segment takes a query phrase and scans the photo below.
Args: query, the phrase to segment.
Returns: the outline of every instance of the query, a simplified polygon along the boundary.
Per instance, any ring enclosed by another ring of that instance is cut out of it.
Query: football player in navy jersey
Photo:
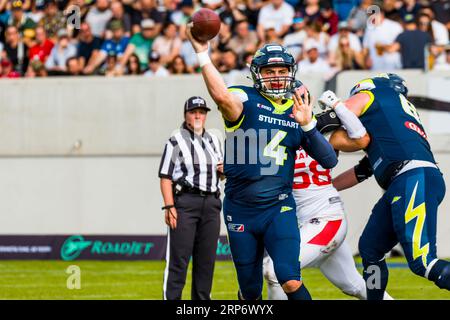
[[[344,130],[340,129],[334,132],[330,140],[335,149],[347,151],[365,150],[368,156],[355,167],[335,178],[333,183],[338,190],[342,190],[362,181],[373,174],[379,184],[386,192],[373,208],[372,213],[359,241],[359,251],[362,259],[368,299],[382,299],[388,282],[388,271],[384,256],[398,243],[402,245],[410,269],[415,273],[432,281],[440,288],[450,290],[450,262],[437,258],[436,239],[437,210],[445,195],[445,185],[442,174],[437,166],[423,126],[416,108],[407,99],[408,90],[403,79],[396,74],[384,73],[372,78],[360,81],[352,89],[348,100],[341,102],[332,91],[326,91],[318,101],[329,107],[333,107],[339,117],[358,117],[368,132],[368,139],[351,139]]]
[[[293,172],[296,151],[301,146],[325,168],[333,168],[337,163],[337,157],[332,147],[316,128],[312,112],[312,104],[305,88],[295,81],[296,62],[283,46],[276,44],[268,44],[259,49],[254,56],[251,65],[251,71],[254,82],[253,87],[239,86],[227,88],[220,74],[211,62],[208,53],[208,42],[200,42],[192,37],[190,26],[187,26],[187,35],[196,51],[204,80],[211,96],[218,106],[224,120],[226,132],[224,171],[226,177],[225,196],[223,207],[224,218],[227,228],[231,251],[239,282],[238,298],[249,300],[260,299],[263,285],[262,263],[265,248],[273,260],[275,273],[289,299],[298,300],[311,298],[308,291],[301,281],[299,256],[300,246],[300,238],[296,217],[295,202],[292,195]]]

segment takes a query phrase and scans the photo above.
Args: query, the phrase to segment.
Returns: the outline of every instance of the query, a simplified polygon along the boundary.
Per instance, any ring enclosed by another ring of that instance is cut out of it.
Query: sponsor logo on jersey
[[[228,223],[228,230],[232,232],[244,232],[244,224],[236,224]]]
[[[229,215],[227,215],[226,218],[227,221],[230,222],[232,221],[232,217]]]
[[[331,204],[340,203],[341,201],[340,197],[338,196],[334,197],[329,198],[329,204]]]
[[[260,103],[257,103],[257,107],[261,109],[264,109],[268,111],[273,111],[273,109],[271,107],[264,105]]]
[[[266,122],[266,123],[278,125],[280,126],[293,128],[297,129],[299,128],[299,124],[297,122],[293,121],[289,121],[284,119],[280,119],[267,116],[260,114],[258,120],[262,122]]]
[[[423,130],[416,124],[412,122],[408,121],[407,121],[404,123],[407,128],[416,132],[420,135],[425,139],[427,139],[427,136]]]
[[[293,208],[288,206],[282,206],[280,212],[281,213],[282,213],[293,210]]]

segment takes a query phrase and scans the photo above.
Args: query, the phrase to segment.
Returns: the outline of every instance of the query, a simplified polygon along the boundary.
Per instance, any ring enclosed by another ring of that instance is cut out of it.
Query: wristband
[[[164,206],[160,209],[164,210],[169,209],[175,207],[174,205],[167,205],[165,206]]]
[[[306,132],[310,131],[316,127],[317,120],[313,119],[312,118],[312,122],[311,120],[307,125],[301,126],[301,129],[305,132]]]
[[[200,67],[202,67],[206,65],[211,63],[211,60],[208,53],[208,50],[205,51],[197,53],[197,57]]]

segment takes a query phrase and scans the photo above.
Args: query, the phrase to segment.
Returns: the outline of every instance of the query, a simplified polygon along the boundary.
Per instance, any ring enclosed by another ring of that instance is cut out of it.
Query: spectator
[[[91,64],[96,60],[99,53],[102,45],[102,41],[100,38],[96,37],[92,34],[91,29],[88,23],[84,22],[81,23],[79,32],[78,36],[77,55],[81,68],[84,69],[87,65]]]
[[[367,11],[370,6],[373,5],[373,0],[361,0],[360,5],[352,9],[347,20],[350,29],[355,32],[361,39],[363,35],[368,21]]]
[[[179,10],[173,13],[171,17],[171,19],[179,28],[179,33],[180,39],[184,41],[185,39],[186,25],[193,14],[194,14],[195,10],[194,5],[192,0],[184,0],[180,3],[179,8]]]
[[[26,29],[32,29],[34,30],[36,26],[36,24],[33,20],[26,16],[25,11],[24,13],[23,6],[24,4],[22,0],[14,0],[11,4],[11,16],[9,17],[8,24],[10,26],[15,26],[22,35]]]
[[[328,55],[328,48],[327,48],[329,40],[329,35],[321,30],[321,25],[317,22],[313,22],[309,21],[311,22],[307,22],[305,29],[307,36],[308,39],[313,39],[317,45],[320,56],[325,59]]]
[[[138,56],[136,54],[132,54],[129,58],[127,62],[126,69],[126,74],[129,75],[138,75],[142,74],[142,73]]]
[[[277,35],[277,37],[282,38],[288,31],[291,25],[294,14],[294,10],[291,5],[287,4],[284,0],[270,0],[270,3],[266,5],[260,10],[258,18],[258,24],[257,28],[258,36],[261,41],[264,41],[265,37],[265,31],[268,26],[272,27],[273,26]]]
[[[237,22],[242,21],[247,19],[244,13],[239,10],[237,5],[236,0],[226,0],[223,6],[219,15],[220,18],[223,22],[231,27],[231,29],[235,29],[236,25]]]
[[[109,77],[113,77],[120,76],[121,72],[118,67],[117,69],[118,58],[115,52],[110,52],[107,57],[105,63],[100,70],[99,74]]]
[[[326,32],[330,35],[333,35],[337,33],[338,29],[338,25],[339,19],[337,14],[333,9],[330,3],[328,2],[324,2],[320,10],[320,15],[318,19],[318,22],[322,24],[322,31]]]
[[[401,2],[397,0],[383,0],[382,7],[382,9],[384,13],[384,17],[387,19],[398,22],[402,21],[402,20],[399,9],[401,4]]]
[[[265,28],[264,33],[265,31],[264,42],[267,43],[281,43],[282,41],[277,32],[276,31],[275,27],[270,25],[266,25]]]
[[[299,75],[304,75],[310,73],[320,73],[327,77],[331,71],[329,64],[325,60],[321,58],[319,52],[320,44],[316,40],[312,39],[305,40],[304,49],[307,57],[298,63],[298,71]]]
[[[307,34],[305,30],[305,26],[306,24],[304,18],[300,16],[296,16],[293,20],[292,28],[293,32],[288,34],[284,37],[283,44],[293,56],[297,60],[295,61],[299,61],[303,58],[301,56],[303,44],[307,37]]]
[[[233,50],[229,49],[227,51],[223,52],[218,68],[219,72],[223,73],[227,73],[238,68],[238,59],[237,55]]]
[[[36,42],[29,50],[29,59],[31,60],[38,59],[42,62],[45,63],[45,62],[51,51],[54,45],[52,41],[47,38],[46,32],[44,27],[40,26],[38,26],[35,31],[36,33]]]
[[[434,14],[435,16],[436,21],[440,22],[441,24],[446,25],[448,30],[450,30],[450,1],[446,0],[432,0],[430,4],[430,8]]]
[[[423,6],[419,13],[419,18],[421,19],[419,22],[419,29],[430,32],[432,36],[435,45],[436,45],[433,49],[433,55],[436,63],[442,63],[445,61],[444,46],[449,43],[449,29],[447,29],[445,25],[436,20],[435,19],[435,14],[432,9],[428,6]],[[424,15],[427,15],[429,20],[431,21],[431,28],[428,24],[423,25],[420,23],[425,21]]]
[[[27,70],[25,74],[25,77],[30,78],[48,77],[47,69],[46,71],[45,66],[39,59],[35,59],[35,60],[30,61]]]
[[[106,26],[108,22],[112,17],[112,13],[110,9],[110,0],[95,0],[95,6],[90,9],[86,16],[85,20],[91,27],[92,34],[97,37],[103,38],[106,30]]]
[[[121,1],[115,1],[111,3],[110,8],[112,16],[108,23],[107,24],[106,28],[107,30],[111,30],[111,23],[112,23],[117,20],[122,22],[123,28],[124,28],[125,36],[130,37],[131,35],[131,19],[130,15],[126,12],[125,11],[123,5]],[[107,34],[106,38],[110,39],[113,36],[107,32]]]
[[[148,59],[149,63],[149,68],[145,73],[144,71],[144,76],[148,77],[157,76],[168,76],[169,74],[168,70],[163,66],[162,66],[160,62],[160,58],[159,54],[155,52],[151,52]]]
[[[61,74],[66,71],[66,64],[67,60],[71,57],[75,57],[77,53],[76,46],[70,43],[70,40],[67,31],[64,29],[60,29],[57,34],[58,38],[57,42],[53,48],[45,64],[47,70],[53,74]]]
[[[355,70],[364,69],[364,58],[361,51],[356,51],[352,49],[350,39],[347,35],[343,35],[339,37],[338,46],[332,56],[333,60],[329,59],[330,66],[335,67],[335,71],[351,70]]]
[[[173,59],[169,65],[168,69],[171,75],[172,74],[189,74],[190,72],[188,69],[184,60],[181,56],[178,55]]]
[[[84,68],[83,72],[87,74],[93,73],[97,68],[101,66],[106,59],[108,55],[112,53],[119,58],[123,56],[129,42],[129,38],[125,36],[125,35],[122,23],[120,20],[115,20],[110,24],[112,35],[112,39],[104,41],[99,52],[96,56],[95,59],[91,59],[90,63]]]
[[[13,65],[12,62],[6,59],[2,59],[1,64],[1,78],[18,78],[22,75],[20,73],[15,70]]]
[[[28,48],[21,39],[17,27],[13,26],[8,26],[5,32],[4,56],[6,56],[7,60],[12,63],[13,69],[21,75],[25,74],[28,66],[29,60]]]
[[[334,55],[338,49],[339,45],[339,40],[344,37],[348,38],[349,44],[349,48],[358,55],[361,55],[362,51],[361,41],[359,39],[355,34],[351,32],[349,24],[345,21],[341,21],[338,26],[339,28],[339,32],[331,37],[328,44],[329,60],[332,61],[336,61],[336,57]]]
[[[415,0],[403,0],[403,5],[400,7],[399,12],[400,15],[404,22],[405,21],[414,21],[421,7],[421,5]]]
[[[198,61],[197,56],[191,44],[188,40],[184,40],[182,44],[180,51],[180,54],[183,58],[189,70],[195,71],[198,67]]]
[[[127,47],[125,52],[119,61],[119,65],[123,68],[126,64],[128,59],[132,53],[135,53],[139,58],[141,64],[141,68],[143,69],[147,68],[149,54],[150,54],[153,42],[158,33],[158,30],[154,21],[150,19],[145,19],[141,21],[141,28],[142,32],[134,34],[129,43]]]
[[[213,51],[217,50],[221,52],[228,50],[228,44],[232,37],[232,34],[230,26],[222,22],[221,26],[218,34],[219,35],[212,39],[211,44]]]
[[[66,62],[66,75],[71,76],[79,76],[83,75],[82,73],[82,69],[79,61],[77,57],[73,56],[73,57],[68,58]]]
[[[66,28],[66,19],[61,11],[58,11],[57,4],[55,0],[47,0],[45,6],[44,17],[40,20],[39,25],[44,27],[47,35],[54,43],[57,39],[57,32],[61,29]]]
[[[249,30],[249,23],[245,20],[241,20],[236,23],[234,30],[235,35],[231,38],[228,44],[228,47],[241,57],[247,52],[255,52],[258,41],[257,37],[256,32]]]
[[[429,33],[417,29],[417,22],[413,19],[412,15],[406,15],[406,20],[404,25],[405,29],[402,33],[398,35],[394,43],[383,48],[388,52],[393,52],[400,51],[402,64],[403,69],[410,69],[417,68],[424,69],[425,65],[425,47],[429,44],[433,42],[433,40]]]
[[[374,21],[376,23],[375,27],[367,28],[363,39],[364,55],[366,58],[367,65],[373,70],[393,70],[401,68],[401,62],[399,52],[383,52],[383,46],[392,44],[398,36],[403,30],[402,26],[396,22],[385,18],[384,10],[381,10],[378,16]]]
[[[313,22],[319,19],[320,15],[320,11],[319,0],[306,0],[306,6],[302,7],[300,10],[301,15],[304,17],[307,22]]]
[[[156,5],[156,0],[138,0],[139,10],[134,10],[131,16],[132,24],[132,29],[133,35],[143,31],[142,28],[142,21],[150,19],[154,22],[155,33],[158,34],[161,32],[162,26],[164,20],[162,14],[157,10]]]
[[[44,15],[45,3],[45,1],[43,0],[36,0],[31,2],[31,11],[27,13],[27,16],[37,25]]]
[[[450,71],[450,48],[447,48],[445,52],[445,55],[446,59],[444,63],[438,63],[434,66],[434,70],[443,70]]]
[[[166,65],[175,58],[175,57],[179,55],[182,42],[177,33],[177,27],[175,23],[169,22],[164,25],[163,31],[163,35],[158,36],[153,43],[152,50],[156,52],[160,55],[161,59],[161,64]]]

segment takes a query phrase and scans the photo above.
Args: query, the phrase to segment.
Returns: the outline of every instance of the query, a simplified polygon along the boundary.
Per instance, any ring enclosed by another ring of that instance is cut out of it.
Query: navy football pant
[[[445,184],[441,172],[434,168],[417,168],[406,172],[395,178],[384,195],[373,208],[372,213],[359,241],[359,251],[366,269],[370,264],[377,264],[399,241],[403,249],[410,269],[419,276],[426,277],[430,271],[429,265],[436,261],[436,238],[437,210],[445,194]]]
[[[261,296],[263,284],[263,274],[262,265],[265,248],[273,260],[275,273],[281,285],[290,280],[300,280],[300,264],[299,260],[300,248],[300,235],[297,222],[295,202],[291,194],[287,199],[279,201],[267,209],[262,209],[242,206],[234,203],[225,197],[223,205],[224,220],[227,227],[229,243],[234,264],[236,269],[240,290],[244,300],[254,300]]]

